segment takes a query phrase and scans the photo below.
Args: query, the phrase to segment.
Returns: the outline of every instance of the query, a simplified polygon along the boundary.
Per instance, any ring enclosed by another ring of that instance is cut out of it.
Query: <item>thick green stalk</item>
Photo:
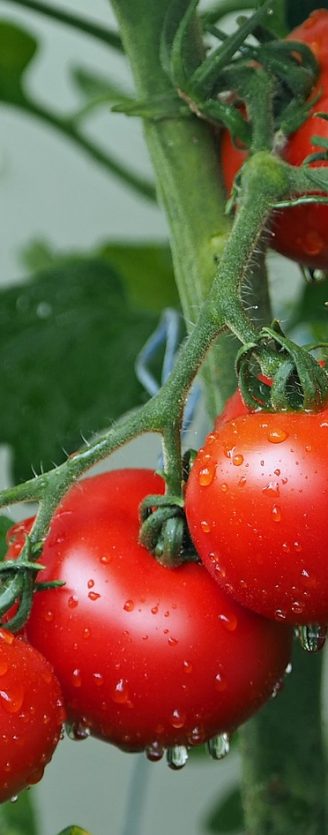
[[[283,690],[275,700],[267,704],[240,732],[243,767],[243,786],[246,828],[247,835],[323,835],[327,832],[326,804],[325,761],[322,737],[320,695],[321,685],[322,653],[312,657],[296,646],[292,674],[288,676]]]
[[[190,119],[174,118],[156,122],[149,120],[145,125],[145,134],[157,181],[159,194],[169,221],[172,251],[176,278],[187,326],[190,330],[197,318],[201,304],[207,294],[213,280],[217,260],[221,257],[230,224],[224,213],[225,198],[218,168],[218,141],[209,128],[195,117]],[[169,0],[151,3],[147,0],[114,0],[113,5],[120,22],[122,39],[133,69],[138,97],[143,99],[172,92],[172,85],[159,63],[159,46],[164,17],[170,4]],[[208,404],[212,417],[222,408],[220,372],[223,362],[221,348],[211,351],[206,368]],[[230,393],[234,382],[233,364],[235,347],[231,352],[229,375],[226,380],[227,389],[224,394]],[[196,62],[201,53],[198,32],[196,28],[193,33],[192,53]],[[225,360],[230,356],[225,347]]]

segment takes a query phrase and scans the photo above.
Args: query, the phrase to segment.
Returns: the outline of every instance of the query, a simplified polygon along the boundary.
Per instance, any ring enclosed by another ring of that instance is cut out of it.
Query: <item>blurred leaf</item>
[[[21,792],[17,799],[14,803],[9,801],[0,805],[0,835],[38,835],[39,831],[37,824],[37,820],[32,801],[33,794],[31,789]]]
[[[0,514],[0,561],[3,559],[7,551],[6,535],[8,530],[14,525],[14,521],[8,517]],[[1,811],[1,806],[0,809]]]
[[[73,825],[68,827],[61,831],[58,835],[90,835],[92,834],[88,831],[79,827],[80,826],[78,826]]]
[[[25,71],[35,54],[37,47],[37,42],[35,38],[19,26],[8,21],[0,20],[0,100],[18,102],[20,102],[23,96],[22,89],[22,79]]]
[[[34,273],[40,270],[43,270],[55,264],[59,259],[52,247],[44,240],[35,239],[22,248],[19,253],[20,259],[23,265],[30,273]]]
[[[204,824],[206,832],[213,833],[217,833],[217,835],[225,835],[225,833],[239,833],[243,829],[244,823],[243,812],[239,787],[236,787],[230,791],[225,796],[209,813]]]
[[[293,312],[291,323],[293,327],[301,325],[308,325],[318,339],[328,339],[328,280],[323,280],[305,285],[303,293],[296,308]]]
[[[285,0],[285,10],[286,18],[289,28],[291,29],[298,25],[308,17],[311,12],[319,8],[328,8],[328,0]]]
[[[19,480],[31,476],[31,466],[48,468],[65,457],[64,448],[69,452],[81,445],[81,438],[103,429],[121,414],[143,402],[147,398],[134,373],[134,359],[158,322],[153,314],[132,308],[119,278],[109,263],[100,260],[72,259],[43,271],[31,282],[0,291],[0,348],[2,359],[0,370],[0,385],[4,404],[0,416],[0,441],[13,446],[15,478]]]
[[[156,312],[160,311],[165,307],[179,307],[179,297],[175,282],[170,250],[167,244],[156,243],[152,244],[131,242],[117,243],[108,242],[101,246],[100,253],[120,274],[131,303],[139,307]]]
[[[72,78],[80,92],[86,99],[102,97],[108,97],[108,101],[114,101],[131,94],[117,82],[86,69],[79,67],[74,67],[71,71]]]

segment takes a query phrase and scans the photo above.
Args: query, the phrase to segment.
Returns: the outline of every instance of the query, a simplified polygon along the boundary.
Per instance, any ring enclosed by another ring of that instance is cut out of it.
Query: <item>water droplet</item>
[[[284,684],[283,680],[279,680],[274,686],[271,693],[271,698],[274,699],[275,699],[281,690],[283,688]]]
[[[274,470],[274,474],[277,476],[280,476],[281,472],[282,471],[278,468]]]
[[[310,444],[306,444],[308,445],[305,445],[305,448],[306,452],[311,452],[312,450],[312,446]]]
[[[128,612],[132,612],[134,609],[134,605],[135,607],[134,601],[130,599],[128,599],[125,603],[123,607],[124,610]]]
[[[244,476],[242,476],[239,481],[238,483],[239,487],[244,487],[246,485],[247,481],[246,477]]]
[[[237,453],[233,455],[232,460],[233,465],[239,467],[237,466],[241,466],[244,461],[244,458],[242,454]]]
[[[109,564],[111,560],[111,557],[108,555],[104,555],[100,556],[100,562],[103,564]]]
[[[215,689],[220,692],[222,692],[227,689],[227,684],[224,676],[222,672],[220,670],[215,677]]]
[[[188,760],[188,751],[186,747],[181,745],[175,745],[168,748],[167,751],[167,761],[170,768],[174,770],[179,770],[185,766]]]
[[[104,681],[102,673],[96,672],[92,674],[93,679],[97,687],[98,687],[102,686]]]
[[[89,579],[87,585],[88,588],[90,589],[94,587],[95,583],[93,579]]]
[[[293,544],[293,546],[294,550],[298,553],[302,551],[302,547],[300,543],[297,541],[296,540]]]
[[[0,697],[2,706],[8,714],[13,714],[18,713],[22,706],[25,694],[22,686],[16,686],[16,688],[6,689],[0,690]]]
[[[119,704],[126,704],[130,701],[129,697],[128,684],[126,680],[122,678],[116,684],[112,696],[113,701]]]
[[[228,485],[224,482],[220,484],[220,487],[221,491],[225,493],[228,492]]]
[[[10,798],[10,802],[12,803],[16,803],[18,799],[18,795],[14,795]]]
[[[77,668],[73,670],[72,675],[72,682],[74,687],[76,688],[80,688],[81,686],[82,681],[81,677],[81,673],[80,669]]]
[[[280,490],[279,492],[279,487],[278,483],[274,482],[269,482],[262,490],[263,493],[269,496],[279,496]]]
[[[279,505],[274,504],[272,508],[272,520],[277,523],[281,521],[281,509]]]
[[[301,614],[304,610],[305,606],[305,604],[299,601],[293,601],[291,605],[291,609],[293,613],[297,614]]]
[[[84,627],[83,632],[83,638],[86,640],[90,638],[91,632],[89,628],[88,627]]]
[[[205,733],[204,729],[200,726],[195,726],[192,730],[188,737],[188,742],[192,745],[198,745],[202,743],[204,741],[205,737]]]
[[[158,609],[159,609],[158,605],[156,605],[151,608],[151,613],[155,615],[156,614],[158,613]]]
[[[83,741],[87,739],[90,735],[90,730],[87,725],[80,721],[75,722],[69,722],[65,723],[65,730],[68,737],[73,741]]]
[[[223,733],[214,737],[208,741],[207,745],[209,753],[212,758],[216,760],[220,760],[224,758],[230,751],[230,744],[229,737],[227,733]]]
[[[213,481],[215,473],[215,471],[214,467],[211,467],[207,466],[202,468],[199,472],[199,482],[200,486],[209,486]]]
[[[68,599],[67,604],[69,608],[74,608],[78,606],[78,602],[79,602],[77,595],[71,595]]]
[[[267,437],[268,437],[269,442],[276,444],[281,443],[287,439],[288,435],[288,433],[284,430],[280,428],[278,428],[270,430]]]
[[[175,637],[171,636],[168,639],[168,645],[170,646],[174,646],[178,644],[178,640]]]
[[[0,640],[2,640],[9,645],[13,643],[14,639],[14,635],[11,633],[1,628],[0,629]]]
[[[202,529],[203,533],[209,533],[210,531],[210,525],[207,520],[202,520],[200,523],[201,531]]]
[[[274,613],[274,616],[276,620],[280,621],[284,621],[286,618],[286,613],[284,610],[280,609],[276,609]]]
[[[326,626],[315,624],[308,624],[306,625],[299,625],[296,629],[296,633],[303,649],[309,652],[319,652],[324,646],[328,630]]]
[[[287,675],[291,674],[292,670],[292,664],[293,663],[289,662],[286,667],[285,670],[285,675]]]
[[[225,628],[226,629],[230,632],[235,631],[237,626],[238,622],[236,615],[233,613],[225,614],[227,613],[221,613],[217,616],[219,620]]]
[[[88,598],[93,601],[95,601],[100,598],[100,594],[92,591],[91,590],[88,594]]]
[[[192,665],[190,661],[186,660],[184,660],[183,663],[183,667],[184,671],[186,674],[190,674],[192,671]]]
[[[170,719],[170,721],[171,725],[175,728],[181,728],[185,725],[186,717],[184,713],[177,708],[172,712]]]
[[[162,745],[158,742],[154,742],[147,746],[145,750],[147,759],[152,762],[157,762],[161,760],[164,754],[164,749]]]
[[[47,622],[51,622],[54,618],[54,614],[51,610],[47,610],[44,614],[44,618],[46,621]]]

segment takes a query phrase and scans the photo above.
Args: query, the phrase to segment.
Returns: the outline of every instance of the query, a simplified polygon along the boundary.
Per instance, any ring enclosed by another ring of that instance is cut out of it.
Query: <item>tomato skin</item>
[[[270,246],[282,254],[311,268],[326,269],[328,265],[328,205],[314,203],[287,208],[276,212],[273,220]],[[308,155],[318,151],[318,146],[313,145],[312,138],[316,135],[328,140],[328,121],[314,115],[318,111],[328,113],[328,10],[322,9],[315,12],[302,24],[289,35],[289,39],[297,40],[308,44],[314,51],[321,67],[321,73],[316,87],[311,93],[312,99],[318,91],[319,98],[311,109],[308,117],[298,130],[290,136],[280,154],[285,161],[299,167]],[[247,153],[234,145],[228,131],[222,131],[220,150],[220,158],[225,186],[229,194],[235,177],[247,157]],[[313,163],[317,166],[327,166],[327,162],[322,161]]]
[[[249,413],[223,424],[207,438],[203,449],[199,451],[189,478],[186,494],[186,513],[192,539],[203,562],[220,585],[243,605],[267,617],[293,624],[328,623],[328,582],[326,545],[328,536],[327,501],[328,493],[328,456],[327,452],[328,410],[317,414],[295,413]]]
[[[218,733],[232,729],[254,712],[270,695],[276,682],[281,679],[290,655],[290,630],[243,610],[220,590],[201,564],[191,563],[172,570],[161,566],[138,541],[138,506],[146,494],[163,492],[163,481],[148,470],[121,470],[84,480],[71,489],[56,512],[42,555],[43,571],[41,580],[64,579],[67,586],[36,594],[27,630],[29,640],[48,656],[61,682],[70,721],[84,723],[93,735],[131,751],[141,750],[155,742],[163,746],[178,744],[197,744]]]
[[[15,636],[3,629],[0,630],[0,802],[4,802],[14,796],[28,785],[38,782],[42,777],[45,765],[49,762],[60,737],[61,729],[65,716],[60,685],[49,663],[40,653],[21,638]]]

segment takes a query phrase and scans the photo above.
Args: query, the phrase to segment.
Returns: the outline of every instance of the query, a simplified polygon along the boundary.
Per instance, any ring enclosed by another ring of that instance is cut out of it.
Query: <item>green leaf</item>
[[[0,805],[0,835],[38,835],[39,831],[37,824],[37,820],[33,805],[33,790],[29,789],[21,792],[15,803],[9,801]]]
[[[311,12],[319,8],[328,8],[328,0],[303,0],[285,0],[285,13],[287,22],[290,29],[291,29],[298,25],[308,17]]]
[[[92,71],[79,67],[72,67],[71,74],[73,80],[79,91],[87,100],[100,97],[107,97],[109,101],[114,101],[131,94],[117,82]]]
[[[6,535],[8,530],[14,525],[14,521],[8,517],[4,515],[0,515],[0,561],[2,561],[7,551]]]
[[[325,330],[326,336],[328,336],[328,282],[327,278],[324,280],[305,284],[304,290],[297,307],[294,309],[292,323],[293,326],[301,324],[321,324]]]
[[[210,812],[207,817],[205,823],[205,831],[211,833],[217,833],[217,835],[224,835],[227,833],[238,833],[242,831],[244,823],[243,813],[240,790],[238,786],[228,792],[223,799],[219,801]]]
[[[23,96],[22,87],[22,82],[25,71],[36,53],[37,47],[37,42],[35,38],[19,26],[8,21],[0,20],[0,100],[9,101],[20,102]]]
[[[127,242],[121,243],[109,242],[102,245],[99,254],[108,261],[118,272],[123,282],[131,304],[155,312],[159,312],[165,307],[179,307],[179,299],[174,276],[170,250],[167,244],[155,244]]]
[[[34,281],[2,290],[0,294],[0,349],[1,353],[0,380],[3,406],[0,416],[0,440],[13,446],[15,479],[19,480],[31,476],[31,466],[39,471],[63,460],[66,450],[70,452],[81,445],[81,438],[105,428],[117,417],[146,400],[146,395],[134,374],[134,359],[157,324],[157,316],[131,306],[120,279],[110,264],[100,260],[72,259],[39,273]]]

